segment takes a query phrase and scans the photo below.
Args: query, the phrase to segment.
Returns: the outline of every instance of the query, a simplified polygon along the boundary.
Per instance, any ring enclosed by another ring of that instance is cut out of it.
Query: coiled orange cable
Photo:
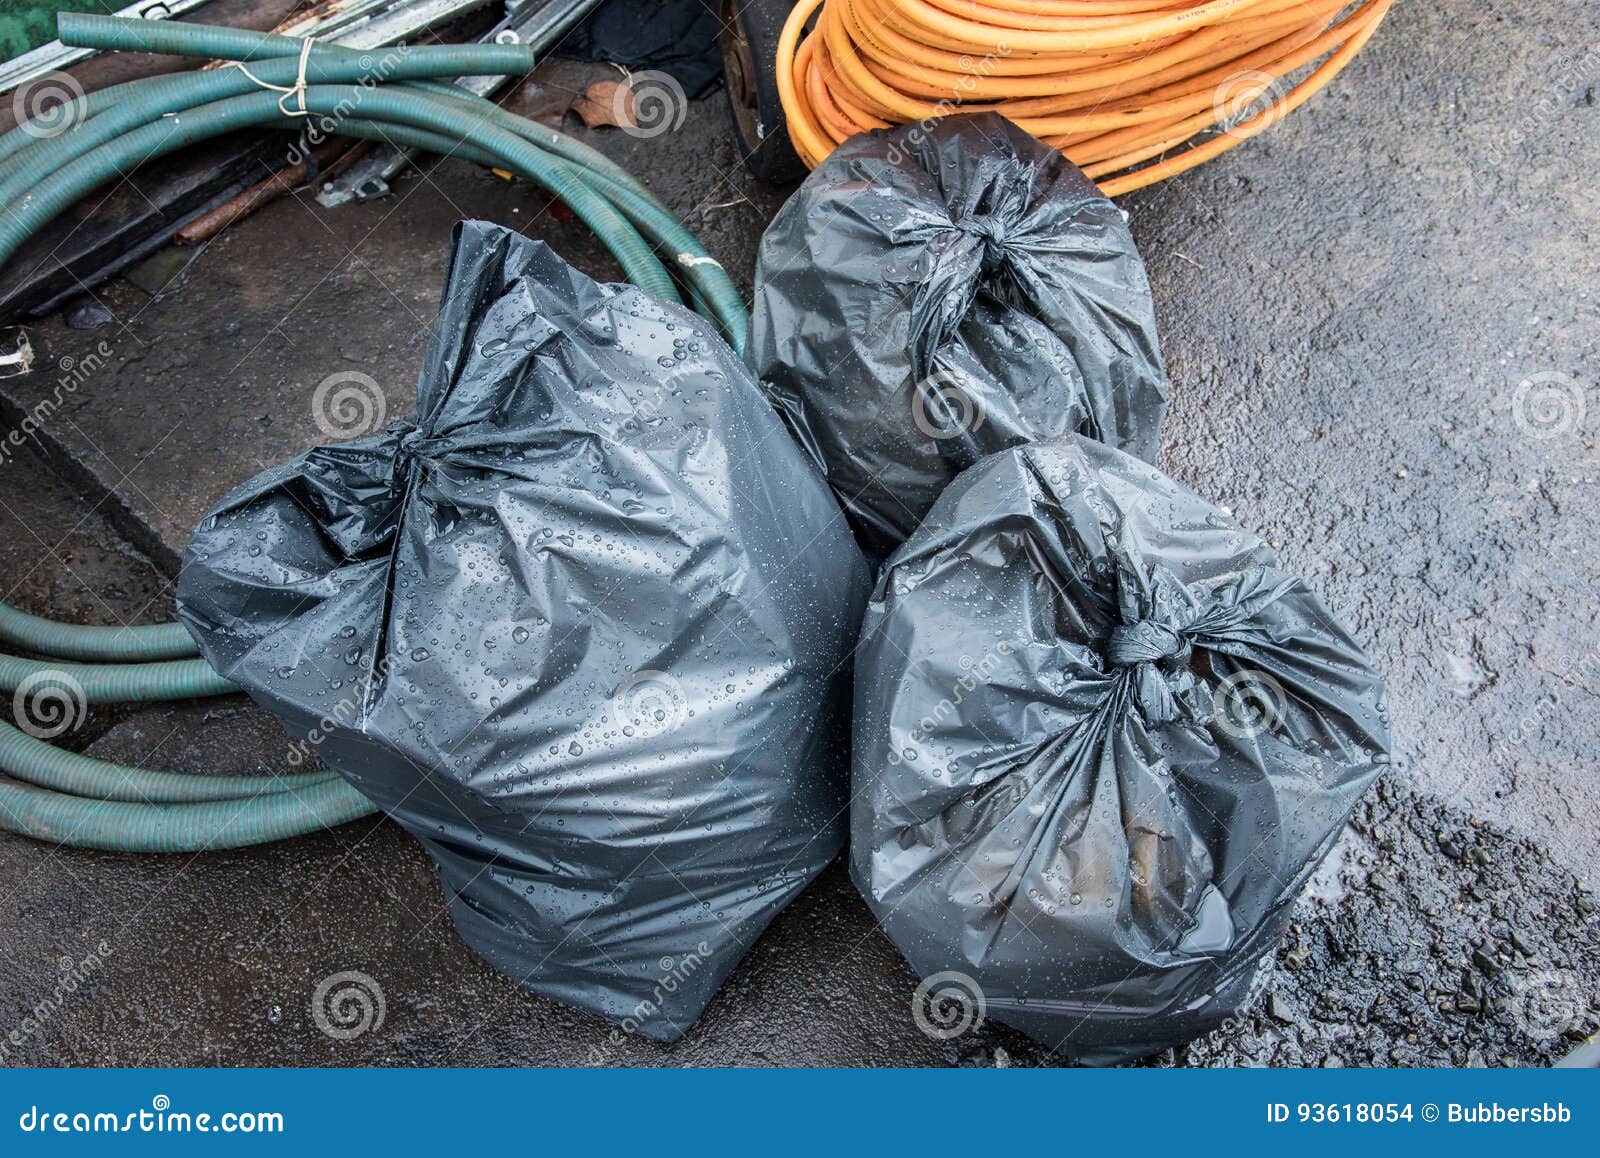
[[[782,31],[777,52],[777,81],[793,145],[808,167],[814,167],[842,141],[861,131],[961,112],[996,111],[1063,152],[1112,196],[1160,181],[1209,160],[1277,122],[1330,82],[1365,45],[1395,0],[799,0]],[[1288,76],[1315,64],[1309,73],[1291,86]],[[1197,142],[1194,138],[1219,125],[1225,131]]]

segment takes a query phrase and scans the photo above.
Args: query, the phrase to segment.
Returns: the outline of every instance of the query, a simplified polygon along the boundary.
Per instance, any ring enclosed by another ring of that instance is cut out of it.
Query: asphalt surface
[[[1592,173],[1600,148],[1600,12],[1587,2],[1498,2],[1462,10],[1405,2],[1333,88],[1265,134],[1210,165],[1122,201],[1150,268],[1174,396],[1161,448],[1165,468],[1274,541],[1287,567],[1306,575],[1387,673],[1397,761],[1302,901],[1267,994],[1247,1017],[1155,1064],[1544,1064],[1595,1030],[1600,1002],[1600,929],[1588,881],[1600,844],[1596,501],[1600,311],[1594,276],[1600,205]],[[682,1042],[656,1046],[516,988],[467,951],[451,930],[428,858],[393,824],[372,820],[278,846],[191,858],[131,858],[0,840],[0,1062],[43,1064],[1051,1064],[1046,1051],[994,1024],[948,1042],[929,1039],[911,1018],[915,982],[836,865],[777,921]],[[29,328],[42,368],[0,385],[7,420],[59,400],[32,447],[0,462],[0,589],[12,604],[86,623],[169,619],[171,578],[190,525],[233,484],[323,438],[311,398],[328,375],[355,370],[380,384],[389,416],[407,412],[453,221],[471,215],[521,226],[594,275],[618,275],[596,243],[526,188],[448,161],[406,181],[389,201],[325,212],[305,198],[279,204],[221,236],[155,295],[124,279],[96,294],[114,320],[96,331],[69,330],[58,317]],[[693,105],[678,132],[648,141],[601,129],[587,135],[660,193],[747,289],[758,234],[783,197],[740,170],[720,97]],[[239,699],[93,714],[66,741],[96,755],[194,771],[286,769],[288,746],[269,719]],[[322,1031],[311,1003],[320,983],[355,969],[383,991],[383,1022],[346,1041]],[[133,279],[159,288],[171,267]],[[567,84],[595,74],[561,65]]]

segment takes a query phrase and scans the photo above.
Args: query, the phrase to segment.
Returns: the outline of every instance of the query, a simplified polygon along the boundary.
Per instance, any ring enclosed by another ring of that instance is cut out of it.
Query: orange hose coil
[[[1369,40],[1395,0],[799,0],[782,31],[777,51],[777,80],[792,142],[808,167],[814,167],[840,143],[857,132],[961,112],[996,111],[1065,154],[1112,196],[1155,183],[1209,160],[1277,122],[1331,81]],[[1220,122],[1226,131],[1162,157]],[[1269,95],[1267,106],[1235,124],[1228,122]],[[1290,88],[1284,78],[1314,63],[1313,70]],[[812,32],[803,29],[818,14]]]

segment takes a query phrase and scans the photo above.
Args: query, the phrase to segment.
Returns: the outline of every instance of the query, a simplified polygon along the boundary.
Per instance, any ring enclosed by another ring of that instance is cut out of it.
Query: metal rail
[[[0,94],[12,90],[96,54],[94,50],[82,48],[69,48],[57,40],[37,47],[0,65]],[[140,0],[114,12],[115,16],[156,20],[173,18],[200,7],[210,0]]]
[[[354,0],[296,23],[292,34],[315,37],[353,48],[378,47],[404,40],[439,24],[487,5],[493,0]],[[14,89],[98,54],[94,49],[64,47],[59,41],[53,41],[0,65],[0,94]],[[113,13],[124,18],[171,19],[199,8],[210,0],[141,0]]]
[[[522,43],[541,53],[555,44],[598,5],[599,0],[546,0],[541,5],[535,0],[508,0],[506,17],[480,39],[485,42]],[[387,145],[381,145],[337,177],[323,185],[316,195],[318,202],[325,207],[333,207],[355,201],[364,201],[387,195],[390,191],[389,183],[411,162],[412,152]],[[475,76],[460,78],[453,83],[474,95],[488,97],[507,83],[503,76]]]

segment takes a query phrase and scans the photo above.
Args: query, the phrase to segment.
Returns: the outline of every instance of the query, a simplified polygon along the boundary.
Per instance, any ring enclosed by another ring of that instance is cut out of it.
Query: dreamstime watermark
[[[291,767],[299,767],[312,761],[316,750],[336,731],[349,728],[358,723],[365,703],[365,691],[386,680],[393,657],[392,653],[382,657],[372,666],[365,683],[356,686],[364,693],[359,697],[348,695],[340,698],[308,729],[303,739],[291,743],[287,759]],[[344,660],[350,666],[359,665],[363,652],[358,644],[350,644]],[[412,654],[413,661],[424,663],[429,656],[426,648],[415,648]],[[293,674],[289,668],[279,673],[286,677]],[[347,628],[353,636],[353,628]]]
[[[918,149],[927,141],[928,135],[941,119],[960,111],[968,98],[973,95],[980,80],[991,76],[1000,63],[1011,55],[1012,51],[1005,42],[998,42],[992,51],[980,58],[964,55],[957,62],[961,75],[951,87],[951,94],[935,103],[933,111],[907,128],[888,144],[886,159],[893,165],[902,165],[910,157],[901,142]]]
[[[1269,989],[1276,974],[1277,955],[1275,950],[1265,954],[1258,959],[1245,994],[1230,1014],[1222,1019],[1212,1032],[1224,1038],[1253,1030],[1251,1015]]]
[[[1288,708],[1287,694],[1277,679],[1265,672],[1247,669],[1230,674],[1212,688],[1212,703],[1216,725],[1236,739],[1249,739],[1281,727]]]
[[[1535,732],[1542,729],[1546,721],[1557,713],[1565,705],[1565,697],[1560,690],[1554,690],[1538,698],[1530,711],[1521,715],[1506,736],[1512,744],[1520,745],[1526,743]],[[1572,679],[1564,679],[1563,683],[1575,683],[1580,687],[1586,686],[1590,680],[1600,681],[1600,648],[1592,648],[1581,655],[1571,670]]]
[[[711,952],[709,944],[701,940],[693,950],[678,957],[667,955],[661,957],[658,963],[659,972],[648,996],[640,1000],[626,1016],[612,1029],[603,1043],[589,1046],[588,1061],[591,1066],[603,1066],[609,1064],[613,1052],[627,1038],[635,1035],[644,1023],[658,1013],[665,999],[673,994],[704,966]]]
[[[677,729],[687,717],[688,701],[681,682],[669,673],[652,669],[643,669],[631,675],[621,683],[610,699],[611,708],[621,723],[624,736],[653,736]]]
[[[688,101],[684,88],[674,77],[664,72],[651,70],[632,73],[615,89],[612,98],[612,118],[628,135],[643,139],[649,139],[680,129],[687,116]]]
[[[354,83],[354,93],[343,98],[328,113],[311,113],[304,117],[305,128],[290,146],[286,156],[289,164],[310,163],[310,151],[339,132],[341,124],[360,112],[368,92],[386,83],[411,50],[409,46],[401,44],[388,47],[375,58],[371,52],[362,54],[357,62],[362,74]],[[285,108],[293,108],[292,94],[287,94]]]
[[[103,1110],[54,1110],[33,1104],[18,1117],[18,1126],[22,1132],[32,1134],[95,1134],[284,1133],[285,1127],[284,1114],[276,1111],[248,1111],[197,1112],[172,1110],[170,1097],[158,1093],[151,1100],[150,1107],[124,1112]]]
[[[967,696],[981,685],[986,685],[1004,657],[1010,656],[1017,648],[1009,640],[1004,640],[976,660],[965,653],[957,660],[964,673],[956,679],[950,691],[921,718],[912,729],[909,738],[913,745],[920,745],[956,715]],[[918,753],[918,747],[910,747],[902,751],[890,751],[887,757],[888,763],[893,766],[916,760]]]
[[[636,395],[623,394],[624,399],[634,412],[620,423],[620,433],[631,437],[640,434],[648,427],[654,426],[661,418],[668,399],[668,388],[659,381],[652,380],[639,384],[644,388]],[[604,464],[596,449],[596,458],[590,463],[596,469],[600,469]],[[673,361],[663,355],[663,360],[669,364]],[[593,446],[596,440],[590,440],[589,446]]]
[[[986,1018],[987,1006],[984,992],[976,980],[967,974],[954,970],[939,972],[924,979],[916,988],[911,1003],[913,1021],[921,1032],[934,1040],[950,1041],[981,1028]]]
[[[1487,149],[1487,168],[1492,173],[1512,163],[1511,150],[1527,141],[1542,138],[1549,127],[1569,112],[1570,105],[1562,102],[1557,95],[1561,89],[1583,91],[1594,87],[1600,77],[1600,50],[1589,48],[1581,56],[1559,55],[1541,65],[1540,74],[1553,80],[1552,88],[1530,103],[1518,103],[1511,116],[1504,105],[1497,110],[1497,116],[1483,120],[1498,130]],[[1483,175],[1475,165],[1471,171],[1474,179],[1481,179]]]
[[[1565,970],[1549,968],[1514,973],[1507,976],[1510,1000],[1509,1011],[1515,1024],[1533,1041],[1547,1041],[1560,1035],[1575,1020],[1583,1016],[1588,1007],[1581,984],[1575,975]]]
[[[328,375],[315,388],[312,398],[312,417],[319,430],[328,437],[341,442],[372,434],[383,428],[387,415],[387,401],[383,390],[372,376],[360,371],[344,370]]]
[[[87,715],[87,701],[84,687],[76,677],[63,669],[43,669],[32,672],[20,681],[13,695],[12,706],[14,719],[21,730],[36,739],[48,741],[78,728]]]
[[[1221,82],[1213,92],[1213,110],[1218,129],[1228,136],[1248,136],[1259,130],[1248,130],[1244,127],[1257,116],[1282,106],[1287,98],[1287,92],[1280,79],[1269,72],[1256,69],[1246,69],[1232,74]]]
[[[914,384],[911,405],[913,423],[927,437],[941,441],[973,433],[981,428],[985,420],[985,413],[981,405],[963,387],[958,377],[946,371],[935,371]]]
[[[315,752],[336,729],[349,727],[359,716],[360,702],[349,697],[342,697],[308,730],[304,739],[291,742],[286,762],[296,768],[313,761]]]
[[[68,399],[75,394],[104,366],[112,354],[112,347],[102,339],[94,350],[80,358],[69,355],[59,358],[57,379],[50,394],[32,405],[0,443],[0,465],[9,462],[18,450],[45,428]]]
[[[381,985],[370,975],[360,971],[350,970],[332,974],[318,983],[311,997],[312,1020],[324,1035],[336,1041],[352,1041],[370,1032],[381,1030],[386,1017],[386,998]]]
[[[1541,441],[1557,438],[1581,428],[1586,412],[1585,388],[1573,375],[1564,371],[1545,371],[1530,375],[1522,380],[1513,391],[1511,410],[1514,423],[1522,433]]]
[[[12,98],[12,113],[18,129],[25,135],[41,140],[55,137],[69,130],[84,119],[86,109],[85,90],[75,78],[63,72],[50,71],[16,89]]]
[[[58,960],[58,977],[50,993],[36,1002],[25,1016],[0,1039],[0,1063],[8,1060],[14,1050],[20,1050],[44,1029],[70,998],[102,968],[107,958],[113,955],[113,948],[103,939],[87,954],[80,959],[65,955]]]

